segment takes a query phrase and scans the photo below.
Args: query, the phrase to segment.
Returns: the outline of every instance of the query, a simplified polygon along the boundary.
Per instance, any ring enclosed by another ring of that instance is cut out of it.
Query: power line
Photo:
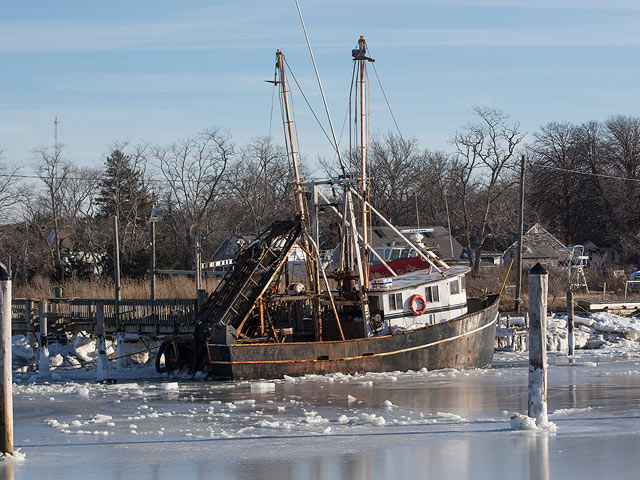
[[[537,167],[565,172],[568,173],[573,173],[582,175],[591,176],[610,179],[627,181],[636,182],[640,183],[640,179],[636,178],[623,177],[614,175],[602,174],[581,171],[546,165],[537,164],[531,166]]]
[[[55,180],[75,180],[79,181],[88,179],[85,177],[59,176],[41,176],[35,175],[13,174],[0,174],[0,177],[12,178],[35,179],[40,180],[53,178]],[[152,182],[168,182],[164,179],[145,179],[144,181],[145,183]]]

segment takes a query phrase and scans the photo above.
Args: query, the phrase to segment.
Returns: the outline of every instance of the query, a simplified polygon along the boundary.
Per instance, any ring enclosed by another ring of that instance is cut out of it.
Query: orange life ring
[[[415,294],[410,297],[409,303],[409,308],[411,313],[415,316],[421,315],[425,312],[427,307],[427,303],[425,299],[421,294]],[[421,307],[418,311],[415,307],[415,303],[417,299],[421,303]]]

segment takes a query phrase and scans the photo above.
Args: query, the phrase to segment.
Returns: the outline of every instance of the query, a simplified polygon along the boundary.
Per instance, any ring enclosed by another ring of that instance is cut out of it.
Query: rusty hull
[[[248,344],[234,344],[230,345],[208,344],[208,375],[215,378],[238,379],[280,378],[284,375],[293,376],[311,374],[374,372],[416,370],[425,367],[429,370],[448,368],[481,368],[490,365],[493,355],[499,295],[493,295],[480,299],[468,299],[469,313],[449,321],[392,335],[342,341]]]

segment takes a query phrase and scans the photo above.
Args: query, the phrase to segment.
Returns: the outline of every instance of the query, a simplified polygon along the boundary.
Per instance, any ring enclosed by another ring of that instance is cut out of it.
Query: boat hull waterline
[[[266,379],[309,374],[326,374],[340,372],[346,374],[369,372],[402,371],[423,369],[432,370],[448,368],[482,368],[490,365],[493,356],[499,295],[491,295],[481,299],[469,299],[469,313],[444,322],[390,335],[342,341],[244,344],[207,344],[207,371],[209,377],[224,379]]]

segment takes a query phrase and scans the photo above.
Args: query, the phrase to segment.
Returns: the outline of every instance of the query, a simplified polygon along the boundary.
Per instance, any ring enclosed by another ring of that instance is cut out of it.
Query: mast
[[[280,84],[282,109],[287,145],[291,158],[291,162],[295,184],[296,208],[303,225],[303,230],[307,232],[307,216],[302,187],[302,175],[299,154],[296,148],[295,134],[293,126],[294,122],[292,108],[290,104],[285,71],[285,59],[283,53],[279,48],[276,53],[276,68],[279,74],[279,80],[274,83]],[[320,293],[320,259],[312,255],[315,241],[315,248],[319,248],[316,193],[315,187],[312,187],[312,195],[314,211],[311,216],[312,226],[312,237],[313,241],[311,247],[304,233],[300,240],[300,245],[305,255],[307,269],[307,280],[310,288],[313,292]],[[314,302],[313,314],[314,320],[314,328],[316,340],[322,340],[322,315],[320,298],[316,298]]]
[[[288,141],[296,187],[296,204],[297,210],[303,220],[306,218],[301,181],[299,161],[299,153],[296,149],[291,110],[289,103],[289,93],[286,80],[284,60],[284,54],[279,48],[276,53],[276,67],[279,73],[279,82],[281,86],[281,94],[285,116],[284,120],[285,126],[287,132],[286,139]]]
[[[362,289],[363,293],[367,291],[369,287],[368,246],[369,240],[368,229],[368,213],[367,209],[368,195],[368,187],[369,175],[367,169],[367,117],[365,96],[366,92],[366,62],[373,62],[374,60],[366,55],[367,51],[366,41],[364,36],[360,36],[357,48],[352,51],[352,55],[358,64],[358,77],[357,81],[359,96],[359,149],[361,168],[361,203],[362,237],[361,255],[363,275],[362,282]]]
[[[367,190],[368,177],[367,168],[367,149],[366,151],[367,142],[365,124],[366,120],[365,103],[365,74],[366,72],[365,59],[362,57],[358,60],[359,66],[359,83],[360,105],[360,149],[362,178],[361,185],[361,193],[363,199],[368,199]],[[364,288],[368,290],[369,284],[367,253],[368,234],[367,221],[366,202],[362,201],[362,248],[363,276]],[[364,37],[362,35],[357,43],[360,51],[366,54],[366,45]]]

